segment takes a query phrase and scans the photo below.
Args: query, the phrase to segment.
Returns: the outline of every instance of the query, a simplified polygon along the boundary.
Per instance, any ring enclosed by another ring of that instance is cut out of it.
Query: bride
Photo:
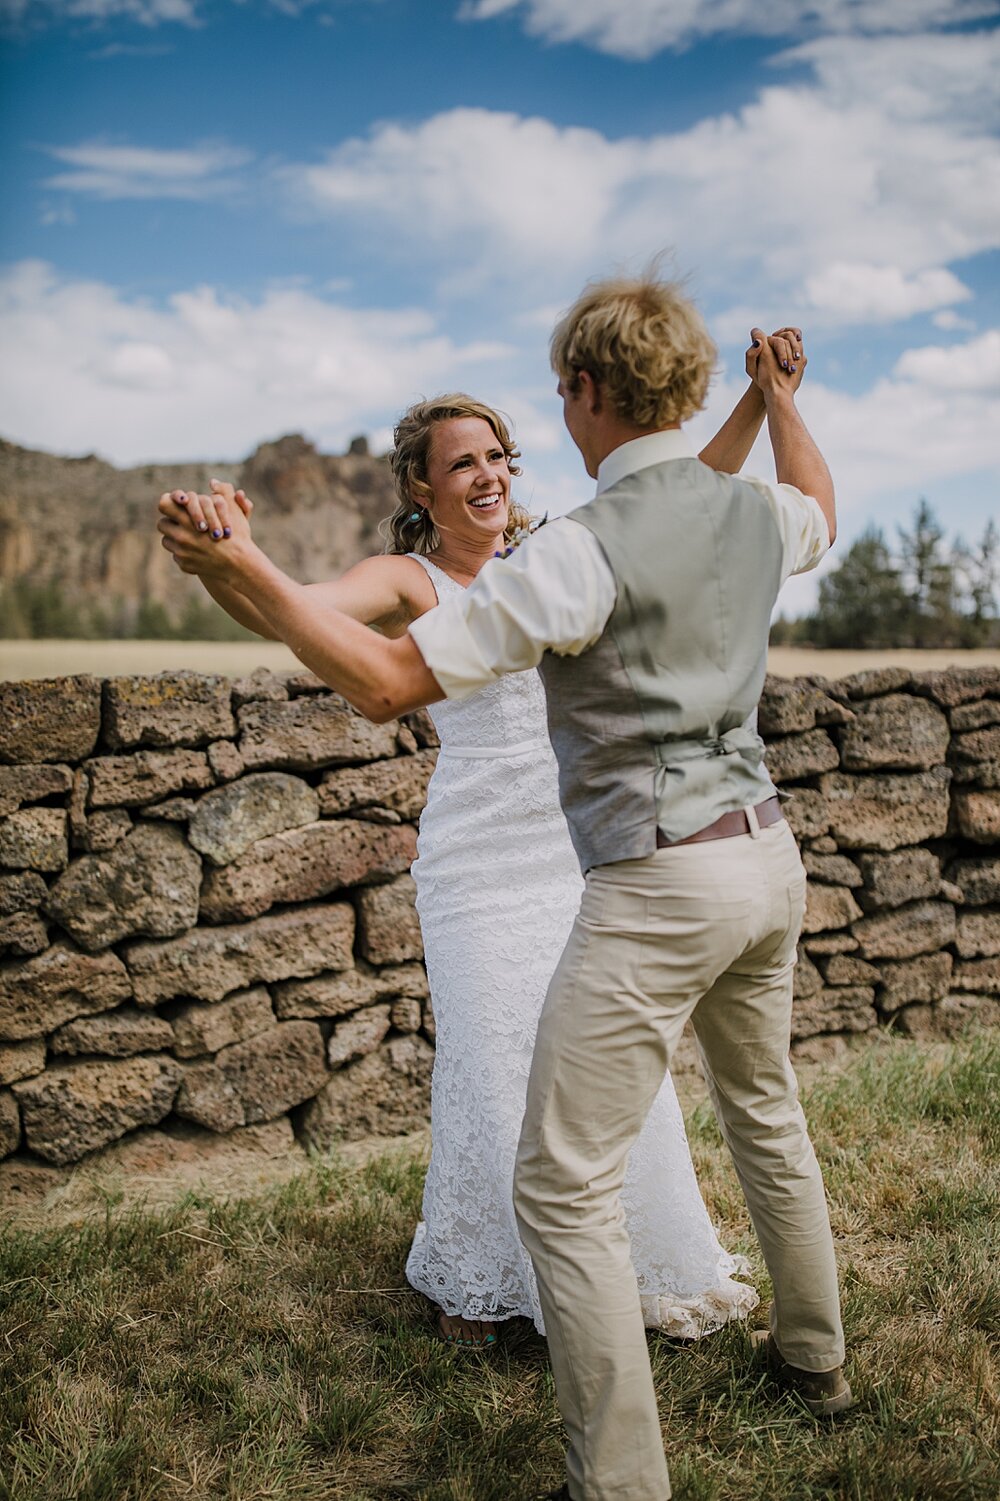
[[[531,1262],[518,1237],[512,1204],[513,1167],[537,1022],[548,984],[576,914],[583,883],[558,801],[556,768],[546,731],[544,692],[535,671],[506,676],[463,702],[440,702],[430,710],[442,744],[421,821],[414,873],[437,1036],[432,1085],[432,1147],[420,1222],[407,1260],[407,1279],[437,1306],[440,1332],[451,1344],[492,1345],[497,1322],[523,1315],[544,1331]],[[393,637],[446,597],[468,586],[485,563],[527,534],[529,517],[510,499],[518,452],[500,414],[463,394],[414,404],[396,425],[392,467],[399,504],[387,523],[387,553],[361,562],[335,581],[309,586],[318,610],[331,605]],[[748,1313],[758,1302],[755,1290],[733,1277],[743,1268],[720,1247],[697,1186],[678,1103],[669,1073],[630,1157],[623,1197],[645,1322],[675,1337],[696,1338]],[[176,491],[161,497],[159,528],[165,546],[184,571],[199,572],[198,531],[225,543],[228,507],[253,508],[242,492],[213,480],[211,496]],[[700,458],[718,469],[739,470],[762,423],[764,404],[753,384]],[[203,585],[234,618],[266,638],[274,633],[247,597],[205,572]],[[801,345],[797,329],[771,336],[780,359]]]

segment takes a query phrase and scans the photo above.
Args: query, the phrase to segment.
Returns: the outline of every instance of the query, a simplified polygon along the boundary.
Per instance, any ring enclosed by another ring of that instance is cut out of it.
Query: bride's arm
[[[314,587],[299,585],[276,567],[253,541],[242,513],[232,516],[231,539],[222,547],[192,527],[178,507],[178,516],[162,515],[158,527],[180,570],[223,584],[259,602],[261,615],[269,624],[276,639],[283,640],[300,660],[375,722],[382,722],[445,696],[424,662],[411,637],[404,631],[398,639],[390,640],[328,602],[317,602]],[[403,557],[390,555],[366,560],[369,569],[385,563],[420,571],[419,565]]]
[[[402,555],[387,554],[366,558],[346,571],[339,579],[300,586],[312,606],[335,609],[391,638],[402,635],[410,623],[438,603],[434,589],[424,570]],[[231,486],[213,482],[216,491],[211,497],[190,492],[174,492],[160,496],[158,529],[162,535],[162,544],[183,571],[199,542],[198,533],[210,535],[217,540],[231,536],[232,507],[237,507],[248,520],[253,508],[242,492],[234,492]],[[249,596],[217,574],[202,573],[201,581],[206,590],[233,619],[266,639],[283,639]]]
[[[747,352],[747,370],[752,382],[717,433],[699,454],[701,461],[718,471],[735,474],[741,470],[763,425],[766,411],[763,395],[754,377],[756,351],[753,344]],[[786,327],[769,336],[768,341],[780,365],[796,376],[795,390],[799,384],[807,362],[803,351],[801,329]]]
[[[434,587],[423,569],[410,558],[388,552],[360,561],[337,578],[314,584],[298,585],[312,609],[334,609],[380,631],[383,636],[401,636],[409,624],[437,603]],[[231,536],[233,515],[218,503],[226,499],[248,517],[251,505],[241,506],[228,485],[229,495],[199,495],[187,491],[182,505],[171,495],[160,495],[158,528],[164,546],[184,572],[196,572],[185,565],[201,555],[208,539],[205,534]],[[199,571],[204,588],[232,618],[269,641],[282,641],[277,629],[250,597],[220,573]],[[250,533],[244,522],[240,530]],[[206,515],[207,525],[200,525]]]

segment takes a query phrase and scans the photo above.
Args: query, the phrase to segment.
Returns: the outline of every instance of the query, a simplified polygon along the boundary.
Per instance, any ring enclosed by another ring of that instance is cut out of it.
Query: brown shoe
[[[848,1409],[853,1403],[851,1388],[844,1377],[840,1366],[824,1372],[812,1372],[796,1367],[785,1361],[770,1332],[757,1330],[750,1333],[751,1346],[756,1350],[764,1349],[769,1371],[782,1386],[797,1395],[813,1416],[832,1417]]]

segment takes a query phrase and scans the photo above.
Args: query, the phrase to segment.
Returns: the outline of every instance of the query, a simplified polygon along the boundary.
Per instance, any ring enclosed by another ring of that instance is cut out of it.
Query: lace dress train
[[[556,766],[546,732],[544,692],[535,671],[505,677],[463,702],[437,704],[431,712],[443,744],[421,821],[414,875],[437,1033],[432,1088],[432,1148],[422,1211],[405,1270],[410,1284],[451,1314],[488,1322],[525,1315],[544,1333],[533,1269],[518,1236],[512,1203],[513,1172],[537,1022],[549,981],[578,909],[583,882],[558,800]],[[749,1312],[759,1301],[753,1287],[734,1279],[746,1267],[721,1247],[701,1198],[672,1081],[668,1074],[630,1156],[623,1196],[645,1323],[678,1337],[695,1338]],[[442,599],[462,588],[428,560],[419,557]]]

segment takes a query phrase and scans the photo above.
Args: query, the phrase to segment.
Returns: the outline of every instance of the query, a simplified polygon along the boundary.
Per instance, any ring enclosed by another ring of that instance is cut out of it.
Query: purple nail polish
[[[215,529],[212,533],[213,539],[220,539],[223,534],[221,530]]]
[[[752,347],[756,348],[760,348],[760,341],[755,339],[752,342]]]
[[[227,538],[231,536],[231,528],[227,526],[223,530],[223,537]]]

